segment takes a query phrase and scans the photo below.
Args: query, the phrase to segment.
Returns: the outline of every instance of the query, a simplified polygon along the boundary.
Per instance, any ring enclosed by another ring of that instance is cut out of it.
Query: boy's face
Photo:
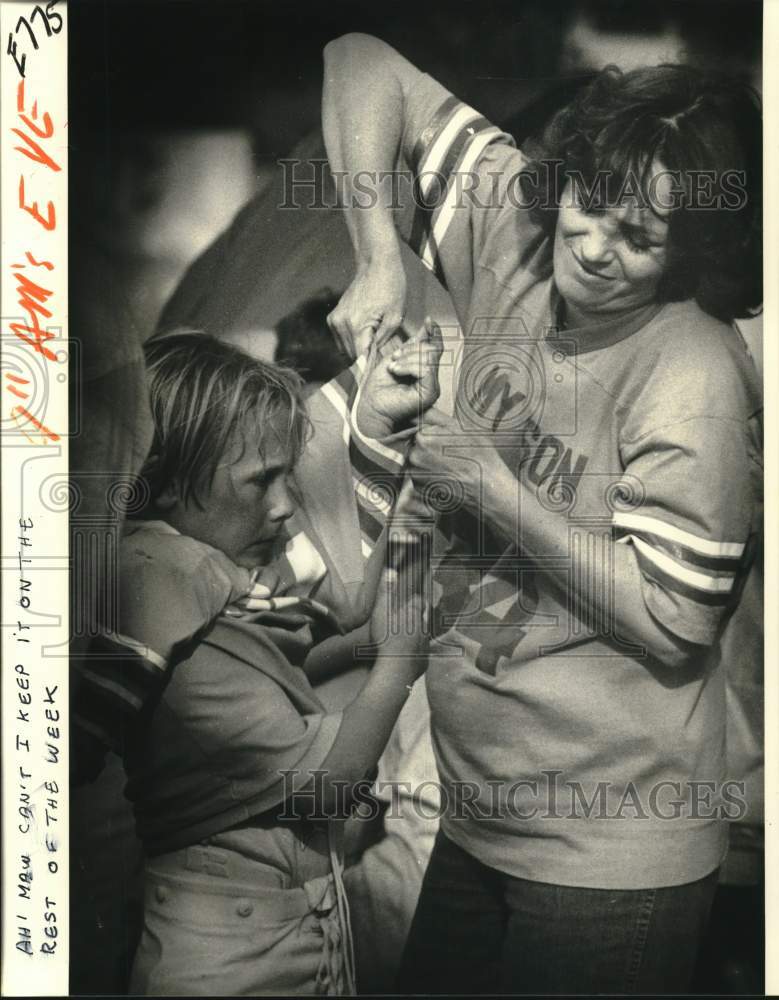
[[[166,520],[180,532],[219,549],[238,565],[250,570],[272,561],[278,550],[279,535],[284,524],[294,511],[294,504],[288,488],[288,479],[293,465],[283,418],[277,417],[264,429],[262,454],[257,447],[258,430],[256,421],[250,416],[243,427],[238,429],[231,438],[223,460],[218,466],[210,487],[199,491],[199,505],[191,497],[186,503],[177,497],[161,498]]]

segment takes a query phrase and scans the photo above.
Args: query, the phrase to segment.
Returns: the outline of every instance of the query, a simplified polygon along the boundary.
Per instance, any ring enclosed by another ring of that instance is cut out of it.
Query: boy
[[[353,990],[348,920],[341,878],[339,826],[346,794],[374,766],[423,661],[419,595],[406,597],[402,610],[412,627],[383,642],[382,654],[359,696],[341,715],[325,712],[300,667],[316,639],[355,626],[370,615],[384,560],[387,518],[393,504],[385,494],[399,479],[404,454],[395,447],[411,417],[434,402],[440,342],[432,325],[393,359],[365,358],[323,389],[304,415],[296,376],[200,333],[183,332],[152,340],[146,348],[156,440],[142,474],[150,491],[143,513],[129,526],[121,547],[119,621],[100,638],[93,657],[81,662],[75,712],[76,730],[93,742],[123,750],[138,831],[147,853],[144,929],[130,986],[133,993],[292,993]],[[372,614],[372,639],[381,643],[388,633],[383,602]],[[384,441],[364,436],[366,427],[383,436]]]

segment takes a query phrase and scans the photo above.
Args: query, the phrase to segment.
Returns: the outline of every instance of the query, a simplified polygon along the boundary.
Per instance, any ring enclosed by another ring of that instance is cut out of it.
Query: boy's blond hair
[[[154,428],[154,440],[142,473],[149,485],[152,503],[167,488],[173,486],[184,503],[191,498],[198,504],[200,491],[208,488],[236,430],[242,430],[248,417],[255,420],[258,434],[252,444],[262,451],[264,436],[272,422],[281,415],[292,460],[296,460],[305,442],[308,426],[300,395],[302,379],[293,371],[255,358],[236,347],[207,334],[192,330],[178,330],[153,338],[144,345]]]

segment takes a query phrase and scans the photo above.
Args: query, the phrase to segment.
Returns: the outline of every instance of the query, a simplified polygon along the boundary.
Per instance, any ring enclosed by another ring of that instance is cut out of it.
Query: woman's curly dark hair
[[[686,66],[669,64],[623,72],[608,66],[550,121],[539,138],[525,145],[531,161],[522,181],[523,190],[533,199],[535,216],[544,229],[553,234],[563,188],[573,174],[593,189],[598,177],[606,177],[610,197],[630,176],[638,179],[644,194],[652,200],[648,189],[654,163],[684,178],[688,197],[673,206],[669,217],[668,264],[658,292],[663,302],[694,298],[704,310],[725,321],[755,313],[762,305],[762,122],[760,98],[746,83]],[[709,184],[690,199],[690,183],[707,174]]]

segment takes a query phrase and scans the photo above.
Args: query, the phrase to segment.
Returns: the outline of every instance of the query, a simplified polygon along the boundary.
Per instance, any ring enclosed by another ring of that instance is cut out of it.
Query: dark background
[[[377,33],[412,59],[439,73],[447,84],[465,84],[464,98],[471,98],[472,81],[496,78],[527,83],[555,79],[576,66],[560,67],[566,30],[581,14],[602,33],[648,36],[672,26],[697,58],[749,68],[760,56],[761,4],[752,0],[579,0],[485,0],[373,3],[339,0],[333,3],[289,5],[263,2],[164,0],[112,0],[100,3],[76,0],[70,4],[71,98],[87,130],[126,127],[201,128],[252,123],[266,132],[267,149],[282,153],[294,140],[294,130],[314,125],[314,118],[287,123],[289,135],[282,134],[274,99],[285,91],[318,88],[321,77],[321,49],[328,40],[349,29]]]
[[[75,261],[81,250],[94,251],[96,239],[103,255],[132,257],[110,263],[124,268],[121,290],[131,315],[114,320],[135,323],[145,338],[186,263],[224,226],[238,206],[267,180],[275,161],[319,125],[323,45],[346,30],[364,30],[380,36],[492,119],[503,125],[531,104],[608,61],[657,61],[664,55],[726,70],[760,83],[762,4],[757,0],[499,0],[361,3],[350,0],[319,4],[186,0],[75,0],[70,5],[70,147]],[[208,137],[246,137],[253,159],[232,172],[228,154],[202,148]],[[199,197],[201,177],[192,177],[187,154],[210,167],[211,192]],[[215,186],[221,190],[221,204],[209,212]],[[187,209],[198,232],[186,233]],[[180,193],[189,186],[191,199],[183,202]],[[140,263],[152,263],[138,278]]]
[[[374,32],[500,125],[508,123],[546,95],[553,105],[555,92],[608,62],[658,62],[662,57],[689,61],[743,75],[760,87],[762,4],[757,0],[480,0],[365,3],[352,0],[297,5],[243,0],[74,0],[70,4],[70,130],[73,260],[93,262],[85,277],[89,296],[75,295],[73,320],[88,327],[99,320],[78,310],[89,298],[95,312],[103,290],[92,280],[100,264],[111,263],[111,321],[145,339],[186,264],[223,228],[240,205],[267,182],[276,161],[319,124],[323,45],[348,29]],[[238,156],[237,142],[247,143],[249,162]]]

